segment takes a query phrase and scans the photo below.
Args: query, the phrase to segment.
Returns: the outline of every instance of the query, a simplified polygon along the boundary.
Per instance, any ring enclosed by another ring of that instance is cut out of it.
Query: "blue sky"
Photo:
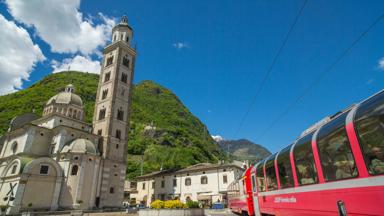
[[[328,68],[331,64],[384,10],[384,1],[332,1],[309,1],[288,40],[270,76],[238,133],[236,131],[279,47],[304,1],[300,0],[285,1],[281,0],[233,1],[220,0],[172,1],[63,1],[47,4],[46,0],[35,0],[14,4],[7,0],[0,3],[0,13],[4,18],[4,22],[26,30],[33,45],[38,46],[41,52],[35,51],[31,55],[35,60],[29,68],[24,68],[25,73],[15,78],[3,71],[0,59],[0,76],[4,79],[19,79],[20,85],[15,80],[12,89],[25,88],[53,71],[65,68],[72,63],[78,64],[83,62],[86,68],[95,68],[100,58],[99,54],[109,37],[108,32],[113,22],[125,14],[134,30],[134,43],[137,43],[138,51],[135,74],[135,83],[145,80],[152,80],[170,89],[177,94],[188,108],[207,125],[212,135],[220,135],[226,139],[246,138],[263,145],[272,151],[276,151],[289,144],[304,130],[317,121],[369,96],[383,88],[384,74],[384,60],[380,68],[380,61],[384,56],[384,20],[378,23],[324,79],[320,82],[286,115],[266,133],[262,133],[316,78]],[[93,45],[86,44],[80,35],[90,29],[95,33]],[[70,34],[63,36],[56,32],[72,32],[81,31],[78,35]],[[61,4],[67,4],[62,8],[70,8],[72,12],[61,12]],[[81,18],[71,22],[70,16],[80,14]],[[81,24],[81,28],[72,28],[71,23]],[[56,13],[48,13],[50,8],[56,7]],[[0,52],[0,58],[6,55],[10,52]],[[34,9],[30,4],[39,5]],[[72,38],[76,46],[70,44]],[[24,47],[31,47],[30,43]],[[2,92],[9,92],[9,88]]]

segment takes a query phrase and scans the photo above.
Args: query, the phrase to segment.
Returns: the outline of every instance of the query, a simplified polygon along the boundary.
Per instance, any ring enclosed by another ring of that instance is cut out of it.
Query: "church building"
[[[12,120],[8,132],[1,138],[2,146],[0,157],[0,207],[6,210],[8,215],[26,211],[47,210],[112,208],[121,206],[124,194],[124,184],[126,173],[126,164],[129,123],[129,116],[136,51],[131,46],[133,31],[124,15],[112,31],[112,43],[105,47],[96,98],[92,125],[85,122],[84,106],[82,100],[76,93],[76,86],[71,85],[63,86],[63,91],[49,99],[46,103],[41,117],[33,113],[29,113],[18,116]]]

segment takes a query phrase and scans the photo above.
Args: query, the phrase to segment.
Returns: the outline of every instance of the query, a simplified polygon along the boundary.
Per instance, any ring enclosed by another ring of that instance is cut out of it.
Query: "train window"
[[[264,192],[265,190],[264,172],[263,169],[263,162],[260,162],[259,166],[257,167],[256,174],[256,179],[258,188],[258,192]]]
[[[275,169],[274,160],[276,155],[271,155],[266,163],[265,167],[266,171],[266,175],[267,187],[269,191],[278,189],[277,182],[276,173]]]
[[[318,146],[322,169],[324,174],[325,181],[329,181],[338,180],[356,177],[358,173],[357,174],[357,170],[345,128],[345,120],[348,113],[344,113],[321,128],[318,134],[317,140],[318,140],[317,144]]]
[[[252,188],[253,192],[256,192],[256,181],[255,174],[252,174],[251,176]]]
[[[317,171],[314,162],[314,158],[312,150],[311,141],[313,133],[307,135],[299,140],[296,143],[293,151],[296,169],[297,176],[299,184],[300,185],[305,185],[317,183],[318,181]]]
[[[365,162],[367,167],[370,174],[375,175],[380,174],[384,174],[384,92],[381,92],[368,100],[362,103],[358,109],[355,116],[355,124],[356,130],[364,156]]]
[[[292,170],[290,159],[290,152],[291,146],[288,146],[280,152],[277,158],[278,170],[279,177],[280,181],[280,184],[281,188],[286,188],[293,187],[294,185]]]
[[[246,187],[246,183],[244,179],[242,181],[242,194],[246,194],[247,192]]]

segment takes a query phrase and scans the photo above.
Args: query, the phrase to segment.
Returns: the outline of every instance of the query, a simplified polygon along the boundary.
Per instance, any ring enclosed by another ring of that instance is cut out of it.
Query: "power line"
[[[291,25],[289,30],[285,36],[285,37],[282,43],[274,57],[271,64],[268,68],[267,71],[264,76],[261,83],[258,88],[255,95],[252,99],[251,102],[246,111],[240,122],[239,126],[235,132],[234,137],[237,135],[244,123],[252,108],[256,101],[256,100],[264,86],[265,86],[266,82],[270,76],[274,67],[288,40],[301,15],[308,1],[309,0],[305,0],[299,11],[296,16],[293,23]]]
[[[279,122],[285,115],[291,111],[293,107],[303,99],[316,85],[321,82],[324,77],[349,53],[356,45],[359,41],[360,41],[367,35],[369,31],[375,27],[384,17],[384,13],[381,14],[381,15],[374,20],[374,22],[369,25],[368,28],[359,35],[331,64],[328,68],[324,71],[312,82],[310,86],[303,91],[282,113],[266,128],[256,140],[258,140],[262,138],[269,130],[275,126],[275,124]]]

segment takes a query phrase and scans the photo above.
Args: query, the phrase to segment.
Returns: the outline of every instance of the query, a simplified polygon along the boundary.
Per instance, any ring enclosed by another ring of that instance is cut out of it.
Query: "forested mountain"
[[[134,177],[140,174],[141,161],[143,161],[143,169],[144,173],[159,170],[161,166],[165,169],[170,168],[179,168],[202,162],[216,162],[225,156],[219,146],[211,137],[205,125],[186,108],[176,95],[169,90],[151,81],[144,81],[134,86],[132,102],[130,130],[128,145],[128,177]],[[27,88],[7,95],[0,96],[0,135],[4,134],[8,127],[10,120],[14,117],[21,114],[33,111],[41,116],[43,106],[49,98],[61,91],[66,85],[71,83],[76,87],[76,92],[82,99],[85,105],[86,115],[86,121],[91,124],[99,76],[95,74],[71,71],[51,74]]]

